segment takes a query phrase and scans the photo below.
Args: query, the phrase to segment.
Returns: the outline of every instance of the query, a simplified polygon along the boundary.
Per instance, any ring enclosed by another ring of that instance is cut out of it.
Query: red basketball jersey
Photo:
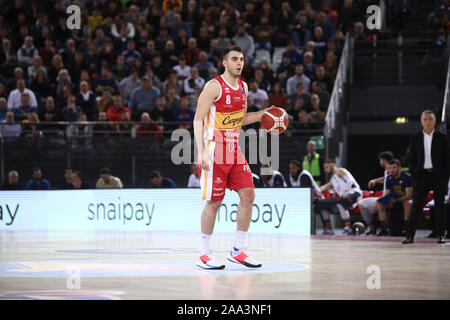
[[[222,75],[214,78],[220,85],[220,94],[215,100],[203,122],[204,128],[204,139],[224,143],[236,143],[238,142],[240,130],[242,126],[245,112],[246,98],[244,83],[239,78],[237,81],[238,87],[232,87]]]

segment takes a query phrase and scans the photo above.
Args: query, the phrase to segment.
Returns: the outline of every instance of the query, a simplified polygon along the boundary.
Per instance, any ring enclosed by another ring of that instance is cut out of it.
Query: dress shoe
[[[445,244],[446,243],[445,238],[444,236],[439,236],[438,239],[437,243],[441,244]]]
[[[414,238],[410,237],[408,237],[404,240],[403,240],[402,244],[409,244],[414,243]]]

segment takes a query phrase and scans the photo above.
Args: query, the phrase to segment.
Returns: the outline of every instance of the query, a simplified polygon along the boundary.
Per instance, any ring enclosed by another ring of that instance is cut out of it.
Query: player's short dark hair
[[[387,160],[385,161],[390,161],[394,159],[394,156],[392,152],[388,151],[382,151],[384,152],[380,152],[377,158],[380,159]]]
[[[241,47],[237,46],[233,46],[225,49],[224,50],[222,54],[222,59],[225,60],[229,52],[234,51],[240,52],[240,53],[244,54],[244,53]]]
[[[162,177],[161,176],[161,175],[159,171],[153,170],[155,171],[152,171],[151,175],[151,179],[156,178]]]
[[[36,166],[32,168],[32,172],[35,173],[33,172],[41,171],[40,167]]]
[[[294,165],[300,168],[302,167],[302,165],[300,161],[296,160],[291,160],[289,163]]]
[[[329,163],[336,163],[336,161],[332,159],[327,159],[324,163],[324,164]]]
[[[390,165],[396,164],[397,166],[401,167],[401,163],[400,160],[397,159],[393,159],[390,161],[389,162]]]
[[[100,174],[111,174],[111,172],[109,168],[105,167],[100,170]]]

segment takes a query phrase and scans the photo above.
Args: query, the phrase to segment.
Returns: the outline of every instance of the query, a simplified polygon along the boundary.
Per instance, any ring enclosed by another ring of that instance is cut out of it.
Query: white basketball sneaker
[[[214,260],[212,256],[212,252],[211,251],[209,252],[211,253],[200,256],[196,263],[197,266],[204,269],[213,270],[220,270],[225,268],[225,265]]]
[[[235,263],[241,264],[247,267],[252,268],[259,268],[263,265],[262,264],[252,259],[244,250],[240,250],[234,247],[233,248],[233,249],[229,251],[229,253],[227,259],[232,262]]]

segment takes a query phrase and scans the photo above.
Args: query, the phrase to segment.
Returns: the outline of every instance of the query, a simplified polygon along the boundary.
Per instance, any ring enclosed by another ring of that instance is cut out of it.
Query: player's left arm
[[[244,113],[243,126],[257,122],[260,122],[263,114],[265,110],[266,109],[255,112],[251,112],[247,113],[247,100],[245,103],[245,109]],[[246,83],[244,82],[243,82],[245,90],[246,96],[247,98],[248,94],[248,87]]]

